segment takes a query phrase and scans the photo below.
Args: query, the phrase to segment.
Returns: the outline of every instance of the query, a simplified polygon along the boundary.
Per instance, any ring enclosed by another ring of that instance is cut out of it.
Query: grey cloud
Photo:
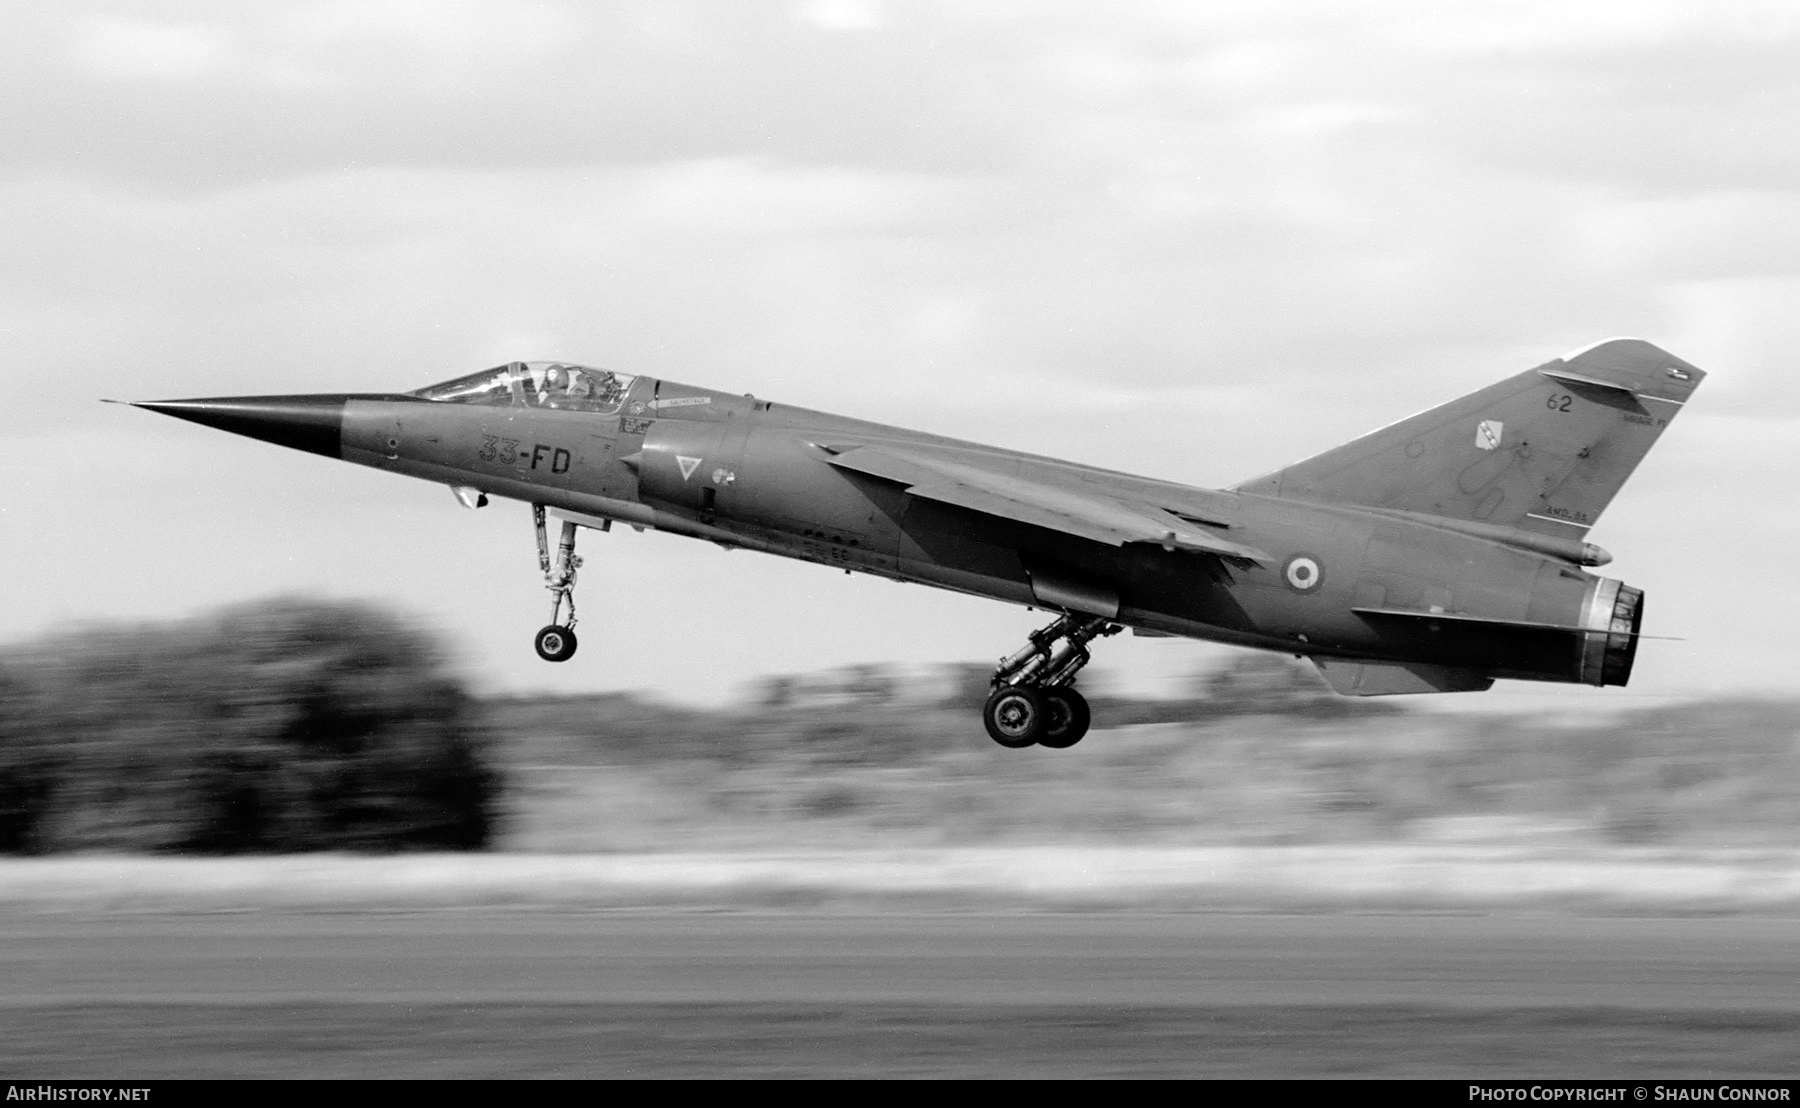
[[[356,166],[557,167],[741,156],[814,164],[866,165],[910,169],[988,169],[1007,159],[1013,140],[982,105],[958,98],[966,56],[935,50],[928,35],[899,25],[872,35],[832,34],[772,6],[711,5],[679,35],[658,29],[662,4],[574,8],[568,38],[548,45],[539,56],[460,54],[461,71],[446,74],[439,56],[426,71],[395,43],[379,36],[338,45],[315,63],[303,48],[269,40],[257,7],[233,6],[216,10],[217,37],[232,44],[230,58],[186,75],[96,74],[70,57],[84,18],[72,9],[59,20],[33,19],[45,49],[8,68],[0,83],[0,127],[12,138],[0,151],[0,168],[80,172],[167,189],[203,190]]]
[[[1611,333],[1641,333],[1717,373],[1666,455],[1687,498],[1716,479],[1708,510],[1751,521],[1744,542],[1779,549],[1790,531],[1764,525],[1729,455],[1747,437],[1759,472],[1782,463],[1776,423],[1800,410],[1789,367],[1796,275],[1794,152],[1773,136],[1796,105],[1787,33],[1693,35],[1694,15],[1637,35],[1604,34],[1623,10],[1470,6],[893,4],[810,23],[797,5],[213,4],[1,7],[0,331],[26,388],[4,416],[30,496],[14,509],[55,535],[76,503],[98,512],[139,552],[111,573],[179,585],[125,589],[104,601],[127,613],[219,595],[218,564],[194,572],[173,521],[220,516],[247,557],[221,557],[245,596],[270,587],[267,546],[331,532],[287,567],[289,583],[415,580],[397,550],[469,548],[426,566],[410,596],[428,606],[482,565],[517,590],[457,606],[471,643],[537,601],[522,517],[477,516],[482,540],[439,493],[236,441],[69,398],[409,388],[516,356],[572,357],[1196,482],[1234,482]],[[1679,576],[1653,473],[1607,519],[1621,546]],[[653,539],[606,551],[672,597],[718,567]],[[945,646],[944,626],[986,619],[979,605],[918,624],[917,593],[890,621],[922,656],[994,650]],[[414,535],[382,544],[390,569],[349,563],[356,533],[394,538],[402,510]],[[734,565],[721,605],[784,593]],[[11,578],[50,581],[34,553],[0,553]],[[691,635],[696,618],[672,600],[662,636]],[[47,600],[0,631],[54,618]],[[73,433],[89,463],[57,468]],[[1705,423],[1714,411],[1742,414],[1725,433]]]

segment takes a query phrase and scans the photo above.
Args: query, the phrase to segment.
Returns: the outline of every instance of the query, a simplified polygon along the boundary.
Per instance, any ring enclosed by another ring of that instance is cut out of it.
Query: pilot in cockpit
[[[617,408],[624,396],[625,387],[613,372],[601,370],[593,387],[593,400],[600,409],[609,411]]]
[[[616,411],[622,402],[630,382],[629,378],[622,380],[612,372],[553,362],[538,370],[521,373],[517,379],[520,398],[528,405],[549,408],[561,408],[607,412]]]
[[[562,365],[551,365],[546,370],[539,389],[537,398],[539,405],[555,407],[557,401],[563,397],[567,387],[567,371]]]
[[[555,408],[560,407],[587,408],[592,407],[593,384],[588,373],[579,367],[556,364],[546,369],[540,401],[543,406]]]

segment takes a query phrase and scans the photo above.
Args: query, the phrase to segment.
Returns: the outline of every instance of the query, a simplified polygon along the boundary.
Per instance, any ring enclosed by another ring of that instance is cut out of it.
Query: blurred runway
[[[0,1066],[16,1077],[366,1076],[1029,1075],[1792,1076],[1800,1025],[1800,939],[1791,920],[1749,917],[1667,919],[1464,914],[1044,913],[948,914],[500,910],[450,909],[402,912],[159,914],[12,913],[0,919]]]

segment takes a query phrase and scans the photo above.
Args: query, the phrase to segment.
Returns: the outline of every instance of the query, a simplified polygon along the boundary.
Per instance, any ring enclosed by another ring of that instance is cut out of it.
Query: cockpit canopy
[[[411,395],[438,402],[503,406],[512,405],[575,410],[609,414],[619,411],[635,377],[561,361],[514,362],[418,390]]]

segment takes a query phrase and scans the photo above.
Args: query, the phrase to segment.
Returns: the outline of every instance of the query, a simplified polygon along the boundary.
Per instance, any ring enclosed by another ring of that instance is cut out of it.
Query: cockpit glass
[[[512,398],[510,366],[501,366],[415,391],[413,395],[435,401],[465,403],[510,404]]]
[[[602,369],[561,362],[516,362],[415,391],[414,395],[432,401],[469,404],[529,406],[610,414],[619,411],[635,378]]]

